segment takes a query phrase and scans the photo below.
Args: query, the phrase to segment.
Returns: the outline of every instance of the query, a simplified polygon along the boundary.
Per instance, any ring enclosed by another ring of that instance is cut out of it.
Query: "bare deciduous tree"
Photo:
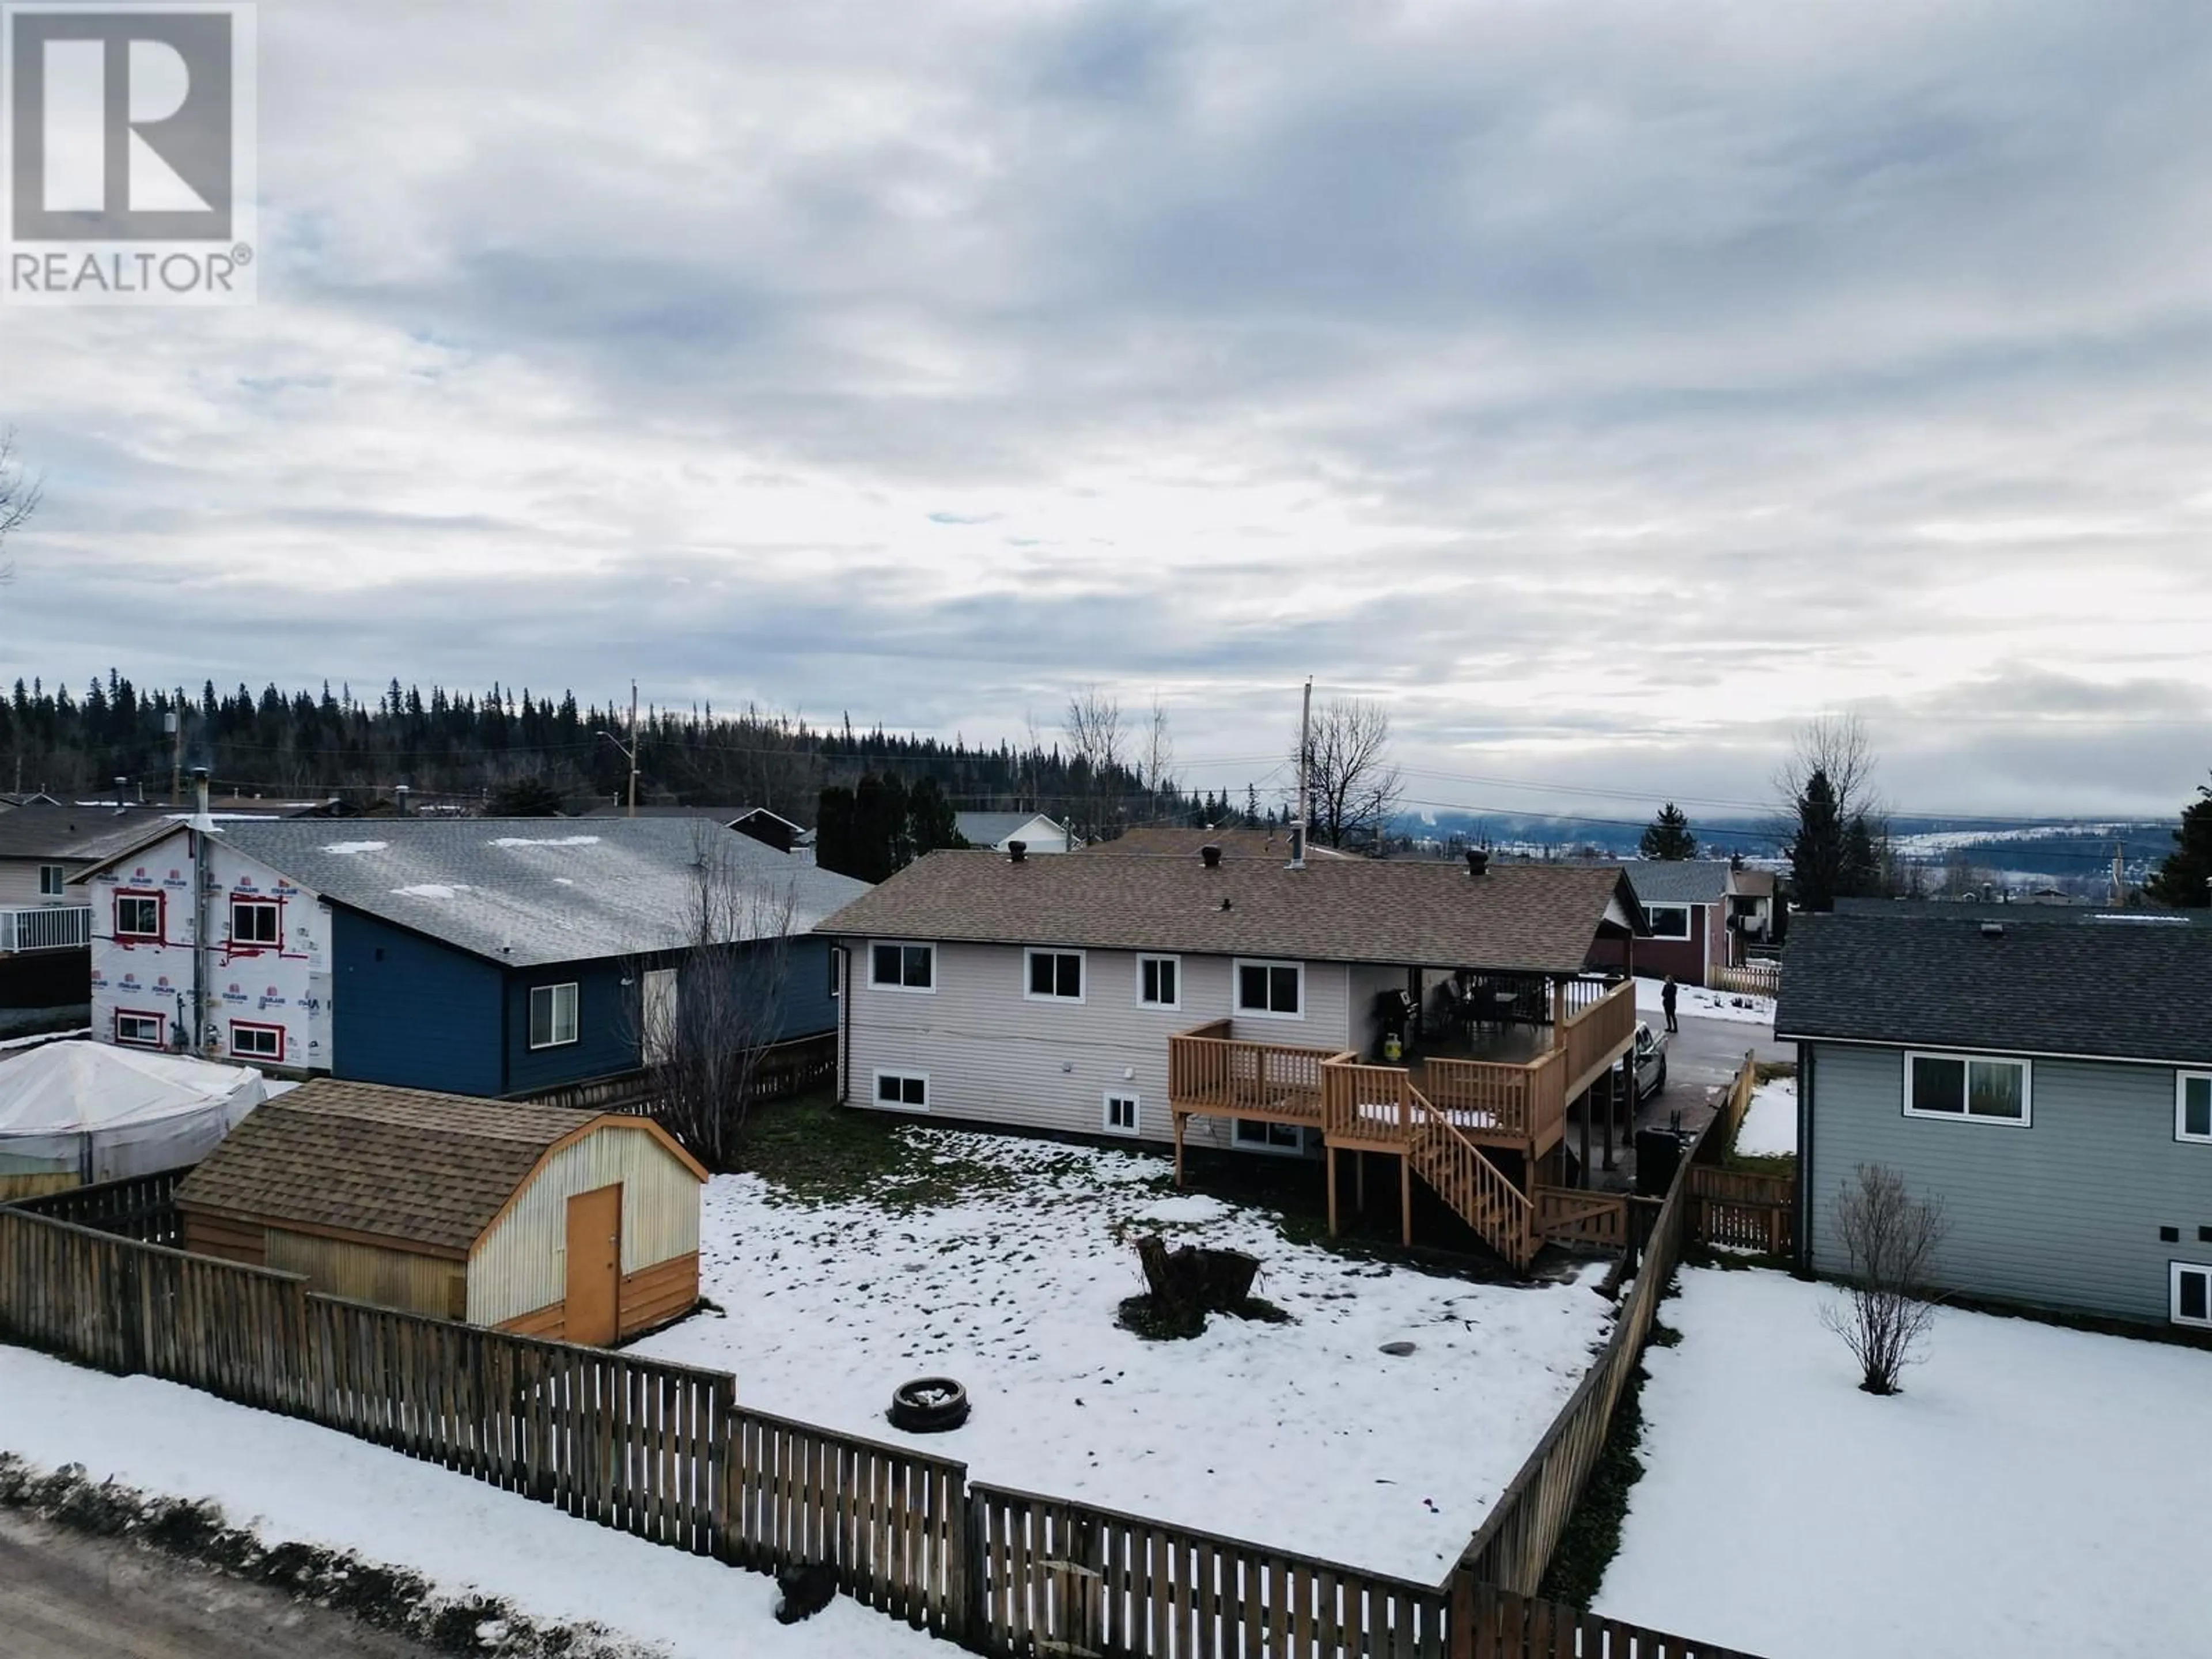
[[[731,1169],[757,1086],[763,1058],[781,1030],[797,902],[794,887],[748,872],[727,844],[728,831],[702,822],[695,830],[693,878],[686,914],[667,953],[634,961],[630,971],[638,993],[632,1012],[633,1030],[651,1081],[656,1118],[710,1170]]]
[[[1141,760],[1143,785],[1147,793],[1149,814],[1155,822],[1161,818],[1164,801],[1173,796],[1176,787],[1173,775],[1174,748],[1166,708],[1157,694],[1152,702],[1148,725],[1144,736],[1144,750]]]
[[[1774,776],[1773,785],[1794,824],[1795,805],[1815,771],[1825,775],[1834,795],[1838,821],[1845,823],[1863,816],[1871,826],[1880,826],[1888,810],[1873,786],[1876,763],[1870,732],[1863,718],[1855,713],[1817,716],[1803,723],[1793,736],[1790,751]]]
[[[1125,769],[1124,735],[1118,701],[1093,684],[1070,697],[1064,720],[1064,732],[1069,745],[1071,766],[1078,794],[1075,802],[1078,833],[1087,839],[1104,835],[1120,774]]]
[[[1840,1297],[1821,1308],[1822,1323],[1842,1337],[1863,1370],[1862,1389],[1881,1396],[1899,1392],[1903,1369],[1918,1358],[1917,1352],[1932,1323],[1936,1310],[1932,1282],[1936,1261],[1949,1227],[1939,1200],[1913,1197],[1899,1171],[1884,1165],[1860,1164],[1852,1178],[1840,1184],[1829,1212],[1848,1267]]]
[[[1331,847],[1381,842],[1402,791],[1402,776],[1389,756],[1390,721],[1387,708],[1378,702],[1354,698],[1333,699],[1314,714],[1307,744],[1307,785],[1311,831],[1316,840]],[[1294,775],[1299,757],[1294,741],[1290,763]]]
[[[13,431],[0,432],[0,546],[3,546],[9,536],[26,525],[39,506],[41,490],[38,481],[27,477],[16,458]],[[14,568],[12,562],[0,562],[0,584],[12,579]]]

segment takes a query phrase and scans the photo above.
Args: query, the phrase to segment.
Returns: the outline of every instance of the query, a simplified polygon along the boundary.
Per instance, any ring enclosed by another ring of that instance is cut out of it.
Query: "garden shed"
[[[187,1250],[304,1274],[312,1290],[416,1313],[582,1343],[607,1343],[667,1323],[697,1302],[700,1194],[707,1173],[665,1130],[646,1119],[320,1079],[257,1109],[181,1185],[177,1196]]]

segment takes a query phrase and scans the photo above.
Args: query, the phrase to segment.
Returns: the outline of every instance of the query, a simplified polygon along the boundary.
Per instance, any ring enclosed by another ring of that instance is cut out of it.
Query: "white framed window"
[[[67,870],[65,866],[56,864],[47,864],[40,866],[40,893],[42,897],[59,897],[66,895]]]
[[[113,1041],[117,1045],[158,1048],[166,1048],[168,1022],[165,1014],[117,1010],[113,1017]]]
[[[1109,1133],[1133,1135],[1139,1132],[1140,1116],[1140,1097],[1133,1091],[1108,1091],[1103,1098],[1103,1128]]]
[[[2212,1265],[2175,1261],[2171,1266],[2170,1318],[2174,1324],[2212,1328]]]
[[[878,1106],[925,1112],[929,1109],[929,1086],[927,1075],[879,1070],[874,1073],[875,1103]]]
[[[1298,1153],[1304,1149],[1304,1137],[1301,1127],[1294,1124],[1238,1118],[1234,1122],[1231,1143],[1241,1149],[1283,1153]]]
[[[531,990],[529,1047],[533,1049],[572,1044],[578,1041],[579,986],[574,982],[533,987]]]
[[[2180,1073],[2177,1078],[2175,1138],[2179,1140],[2212,1143],[2212,1073]]]
[[[234,945],[276,946],[281,944],[281,908],[275,900],[234,898],[230,902],[231,940]]]
[[[1141,955],[1137,958],[1138,1001],[1141,1006],[1172,1010],[1180,1009],[1180,958],[1173,956]]]
[[[233,1021],[230,1025],[230,1048],[233,1055],[239,1058],[281,1060],[283,1054],[283,1031],[281,1026],[256,1023]]]
[[[1031,948],[1025,951],[1024,994],[1027,999],[1082,1002],[1085,999],[1085,953],[1079,951],[1056,951]]]
[[[874,942],[870,950],[870,985],[875,988],[932,993],[935,990],[935,947],[933,944],[902,942]]]
[[[1652,939],[1665,940],[1688,940],[1692,936],[1690,907],[1683,904],[1659,903],[1644,905],[1644,908]]]
[[[2032,1079],[2030,1061],[2021,1059],[1914,1053],[1905,1054],[1905,1114],[1909,1116],[1946,1118],[2027,1127],[2032,1117]]]
[[[1304,1018],[1304,963],[1237,959],[1234,964],[1236,1013],[1261,1018]]]
[[[164,900],[161,893],[118,892],[114,898],[114,937],[119,940],[161,940],[163,937]]]

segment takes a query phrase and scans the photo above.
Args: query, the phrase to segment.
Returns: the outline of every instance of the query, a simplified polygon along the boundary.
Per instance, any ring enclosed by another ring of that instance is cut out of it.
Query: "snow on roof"
[[[330,842],[328,825],[299,819],[240,825],[226,832],[226,842],[339,905],[374,915],[505,964],[525,966],[635,955],[681,946],[696,901],[702,853],[720,861],[763,895],[793,894],[793,932],[802,933],[869,890],[865,883],[793,861],[773,848],[704,819],[595,820],[593,835],[548,835],[546,820],[404,819],[380,823],[380,842]]]

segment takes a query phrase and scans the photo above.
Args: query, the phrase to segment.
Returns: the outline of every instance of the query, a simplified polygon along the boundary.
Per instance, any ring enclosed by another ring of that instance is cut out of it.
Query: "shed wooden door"
[[[567,1201],[566,1269],[563,1328],[566,1340],[593,1346],[612,1342],[617,1334],[620,1272],[622,1185],[616,1183],[570,1197]]]

